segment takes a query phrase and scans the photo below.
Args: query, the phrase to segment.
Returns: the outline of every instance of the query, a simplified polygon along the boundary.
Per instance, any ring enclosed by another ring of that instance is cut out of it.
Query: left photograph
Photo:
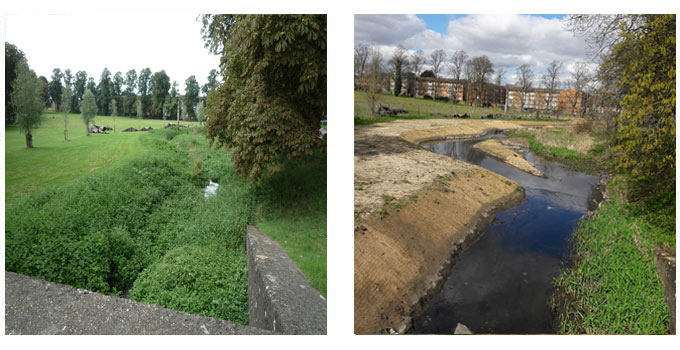
[[[5,15],[5,56],[5,234],[5,334],[257,334],[326,334],[327,221],[327,20],[326,15],[255,15],[152,13],[94,15]]]

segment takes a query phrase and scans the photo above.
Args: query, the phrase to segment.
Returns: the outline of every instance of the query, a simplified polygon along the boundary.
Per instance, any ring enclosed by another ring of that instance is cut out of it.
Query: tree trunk
[[[33,148],[32,139],[32,134],[29,132],[27,132],[25,138],[26,136],[26,147],[29,148]]]
[[[68,132],[66,128],[64,131],[64,137],[65,141],[68,141]]]
[[[90,132],[89,123],[87,123],[86,126],[87,136],[90,136]]]

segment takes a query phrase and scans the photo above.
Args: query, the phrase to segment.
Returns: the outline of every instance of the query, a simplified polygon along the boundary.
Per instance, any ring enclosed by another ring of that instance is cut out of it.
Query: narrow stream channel
[[[457,256],[449,278],[438,295],[430,301],[422,313],[414,318],[412,332],[423,334],[452,334],[458,323],[465,324],[474,334],[521,334],[554,333],[552,314],[548,304],[552,289],[552,280],[558,275],[564,264],[568,251],[568,241],[580,218],[589,210],[594,209],[599,201],[600,192],[596,190],[600,177],[585,174],[568,169],[536,156],[530,150],[520,150],[527,160],[544,173],[546,177],[537,177],[515,169],[474,148],[475,143],[490,137],[504,137],[500,134],[465,141],[437,143],[424,147],[428,150],[480,166],[513,180],[525,188],[527,199],[520,205],[498,213],[495,220],[480,236],[479,240]]]

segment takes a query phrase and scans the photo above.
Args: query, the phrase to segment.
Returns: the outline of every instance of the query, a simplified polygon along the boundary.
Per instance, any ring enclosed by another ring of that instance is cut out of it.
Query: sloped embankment
[[[392,329],[400,333],[408,331],[412,316],[440,287],[456,254],[467,247],[493,219],[495,213],[522,200],[525,194],[517,184],[487,170],[427,151],[417,146],[420,142],[445,139],[479,136],[491,129],[524,128],[533,124],[501,121],[417,120],[355,127],[355,230],[354,234],[355,292],[355,333],[365,334],[386,332]]]

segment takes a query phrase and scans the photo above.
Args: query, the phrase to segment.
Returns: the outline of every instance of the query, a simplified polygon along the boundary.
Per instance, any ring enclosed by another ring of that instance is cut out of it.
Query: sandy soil
[[[496,139],[490,139],[477,143],[472,147],[474,147],[502,161],[507,164],[520,170],[536,176],[543,176],[543,173],[537,169],[520,154],[517,153],[507,147],[500,141]]]
[[[546,126],[546,123],[473,120],[402,120],[394,122],[355,127],[355,230],[354,234],[355,290],[355,333],[386,333],[391,329],[401,333],[409,329],[412,315],[420,310],[422,306],[439,288],[456,254],[468,246],[493,219],[495,213],[522,200],[525,194],[514,182],[479,167],[427,151],[416,145],[423,142],[482,135],[491,129],[507,129]]]

